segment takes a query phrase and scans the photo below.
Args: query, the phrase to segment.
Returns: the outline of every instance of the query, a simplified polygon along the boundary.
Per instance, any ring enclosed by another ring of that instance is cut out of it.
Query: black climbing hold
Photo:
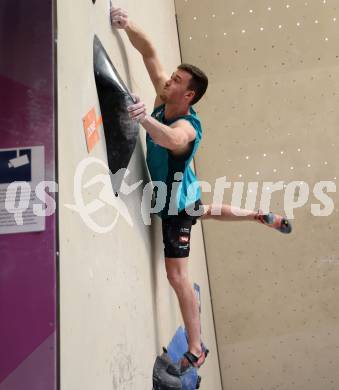
[[[170,375],[167,371],[168,367],[173,364],[167,353],[164,352],[161,356],[158,356],[155,362],[153,369],[153,390],[182,390],[182,384],[179,376]]]
[[[94,73],[101,112],[106,143],[108,165],[111,172],[112,185],[115,193],[118,193],[123,179],[123,175],[114,175],[122,168],[127,168],[135,147],[139,130],[139,124],[131,120],[128,114],[127,107],[134,103],[133,99],[123,81],[116,70],[98,37],[94,35],[93,51]]]

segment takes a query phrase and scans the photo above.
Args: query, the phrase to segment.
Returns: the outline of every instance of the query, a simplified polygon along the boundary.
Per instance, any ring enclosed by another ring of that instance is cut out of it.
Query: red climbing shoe
[[[277,214],[270,212],[267,214],[265,214],[259,209],[254,217],[255,220],[266,225],[267,226],[275,229],[285,234],[291,233],[292,229],[291,223],[285,218]]]

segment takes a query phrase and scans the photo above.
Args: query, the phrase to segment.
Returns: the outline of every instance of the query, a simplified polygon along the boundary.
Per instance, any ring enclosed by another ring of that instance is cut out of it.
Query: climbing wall
[[[205,202],[219,201],[251,209],[260,208],[287,215],[293,223],[293,233],[287,236],[251,222],[231,222],[207,221],[203,223],[224,390],[270,389],[331,390],[339,387],[339,375],[336,366],[339,356],[338,329],[339,227],[338,210],[339,206],[336,188],[339,166],[337,155],[339,143],[337,114],[339,77],[339,3],[331,0],[303,1],[229,1],[175,0],[183,61],[194,63],[206,71],[211,81],[207,95],[197,107],[204,124],[204,140],[196,160],[197,175],[206,182],[203,198]]]
[[[138,94],[151,112],[155,94],[140,55],[131,45],[124,31],[112,31],[109,21],[109,1],[58,0],[57,5],[57,22],[58,28],[57,49],[59,208],[60,270],[60,376],[62,389],[150,389],[152,385],[152,370],[156,356],[171,340],[182,321],[175,296],[168,283],[165,272],[160,220],[156,215],[150,220],[144,218],[142,203],[144,194],[143,190],[149,179],[145,158],[145,132],[141,127],[135,149],[128,166],[129,173],[124,180],[126,186],[118,198],[114,196],[107,170],[107,155],[93,66],[93,49],[94,35],[98,37],[119,74],[130,90]],[[150,0],[142,4],[129,0],[114,4],[125,8],[133,20],[145,30],[156,47],[167,72],[171,73],[180,62],[174,3]],[[191,280],[200,286],[202,303],[202,327],[204,340],[211,350],[210,357],[201,371],[203,378],[202,389],[221,389],[215,337],[201,226],[198,222],[193,231],[190,267]]]

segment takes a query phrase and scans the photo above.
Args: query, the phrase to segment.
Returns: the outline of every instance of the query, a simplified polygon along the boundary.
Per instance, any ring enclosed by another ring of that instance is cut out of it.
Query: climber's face
[[[190,87],[190,83],[192,76],[187,72],[178,68],[172,75],[170,79],[165,83],[162,93],[161,92],[160,97],[165,103],[180,104],[185,104],[189,105],[193,98],[195,93]]]

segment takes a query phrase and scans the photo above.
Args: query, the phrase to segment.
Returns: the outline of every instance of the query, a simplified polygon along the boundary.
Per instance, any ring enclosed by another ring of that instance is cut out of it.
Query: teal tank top
[[[201,198],[201,190],[196,176],[190,166],[189,166],[197,150],[202,138],[202,132],[200,120],[197,115],[194,109],[190,106],[190,113],[167,121],[164,115],[165,109],[165,105],[163,104],[154,109],[151,115],[160,122],[168,126],[180,119],[184,119],[190,122],[196,132],[196,136],[195,140],[191,142],[191,147],[186,155],[177,157],[172,155],[169,150],[159,145],[154,143],[148,133],[146,134],[147,154],[146,160],[152,181],[161,181],[167,185],[167,194],[164,208],[157,214],[162,218],[167,218],[178,213],[194,203]],[[173,213],[173,208],[177,211]]]

